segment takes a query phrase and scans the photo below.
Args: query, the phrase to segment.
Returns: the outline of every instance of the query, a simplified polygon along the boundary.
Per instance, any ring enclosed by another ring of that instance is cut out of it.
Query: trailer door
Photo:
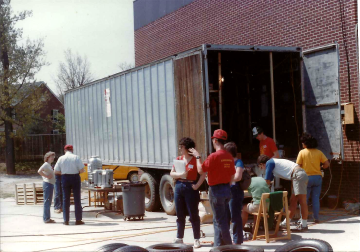
[[[180,58],[175,58],[174,63],[174,78],[176,101],[176,111],[177,133],[178,142],[183,137],[190,137],[196,142],[196,148],[202,156],[203,158],[206,157],[207,151],[206,140],[205,113],[204,90],[202,76],[202,63],[199,51],[194,54]]]
[[[338,45],[335,44],[303,51],[303,93],[305,115],[304,118],[304,129],[318,140],[318,147],[329,159],[343,157],[343,144],[341,120],[341,109],[339,83],[339,62]]]

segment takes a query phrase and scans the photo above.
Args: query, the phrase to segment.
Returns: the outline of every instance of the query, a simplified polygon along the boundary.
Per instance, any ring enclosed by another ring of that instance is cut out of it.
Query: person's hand
[[[195,184],[193,184],[192,187],[193,190],[198,190],[199,186],[198,186]]]
[[[49,179],[53,178],[53,175],[51,174],[46,177]]]
[[[194,148],[190,148],[192,149],[189,149],[189,154],[195,156],[193,157],[200,156],[199,152]]]

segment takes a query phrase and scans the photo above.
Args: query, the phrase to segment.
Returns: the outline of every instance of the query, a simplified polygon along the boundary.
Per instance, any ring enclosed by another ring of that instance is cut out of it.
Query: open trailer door
[[[179,141],[182,137],[190,137],[196,142],[196,148],[202,156],[203,158],[208,155],[206,130],[205,113],[204,90],[202,75],[202,64],[201,51],[196,52],[183,56],[179,56],[174,59],[174,79],[176,102],[177,140]]]
[[[305,115],[304,118],[304,129],[318,140],[318,147],[329,159],[336,158],[334,159],[343,158],[343,143],[341,119],[340,88],[339,90],[339,56],[337,43],[330,45],[303,51],[303,61],[304,65],[303,72],[303,94]]]

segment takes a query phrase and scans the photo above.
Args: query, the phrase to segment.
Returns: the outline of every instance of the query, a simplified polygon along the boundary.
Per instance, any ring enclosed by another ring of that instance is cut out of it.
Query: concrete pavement
[[[1,251],[94,251],[102,245],[117,242],[146,247],[154,244],[172,242],[176,235],[176,217],[167,215],[162,212],[146,212],[146,216],[143,221],[124,221],[122,216],[112,212],[101,214],[96,218],[96,213],[103,208],[88,207],[84,209],[83,218],[86,224],[79,226],[74,226],[74,209],[71,205],[70,226],[63,226],[62,214],[53,213],[53,206],[51,213],[56,224],[43,224],[42,219],[42,205],[16,205],[14,198],[0,199],[1,229],[0,235],[1,241]],[[360,251],[360,216],[349,215],[343,210],[332,210],[322,209],[322,223],[318,224],[310,223],[308,233],[292,233],[292,240],[297,240],[303,238],[317,238],[329,242],[335,251]],[[286,240],[268,243],[263,240],[247,241],[243,245],[260,246],[267,251],[273,251],[288,241]],[[207,237],[201,239],[202,247],[194,251],[209,251],[211,247],[210,243],[214,237]],[[191,226],[187,226],[185,233],[184,242],[189,244],[193,243]],[[213,234],[213,228],[211,223],[201,227],[205,234]],[[83,193],[83,206],[87,204],[87,195]]]

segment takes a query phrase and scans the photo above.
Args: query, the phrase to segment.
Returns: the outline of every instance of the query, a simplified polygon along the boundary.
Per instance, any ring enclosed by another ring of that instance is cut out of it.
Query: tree
[[[126,62],[123,62],[119,63],[118,67],[119,67],[121,71],[125,71],[129,69],[134,68],[134,64]]]
[[[15,24],[19,21],[23,20],[32,14],[31,11],[24,11],[17,14],[13,14],[9,0],[0,0],[0,59],[1,63],[0,74],[0,126],[5,126],[6,162],[7,174],[16,174],[15,167],[14,137],[13,130],[15,124],[16,130],[16,136],[21,135],[24,126],[30,124],[37,116],[42,104],[39,100],[46,100],[46,97],[43,95],[35,82],[35,75],[43,65],[47,65],[44,59],[43,43],[41,39],[36,41],[26,40],[26,42],[21,44],[22,38],[22,29],[15,28]]]
[[[94,79],[91,73],[90,68],[90,62],[88,61],[86,56],[81,57],[78,53],[74,54],[72,53],[71,49],[68,49],[64,52],[65,56],[65,62],[61,62],[59,65],[59,71],[55,81],[57,85],[59,93],[60,93],[59,97],[63,102],[64,93],[69,90],[82,86],[90,82]]]

